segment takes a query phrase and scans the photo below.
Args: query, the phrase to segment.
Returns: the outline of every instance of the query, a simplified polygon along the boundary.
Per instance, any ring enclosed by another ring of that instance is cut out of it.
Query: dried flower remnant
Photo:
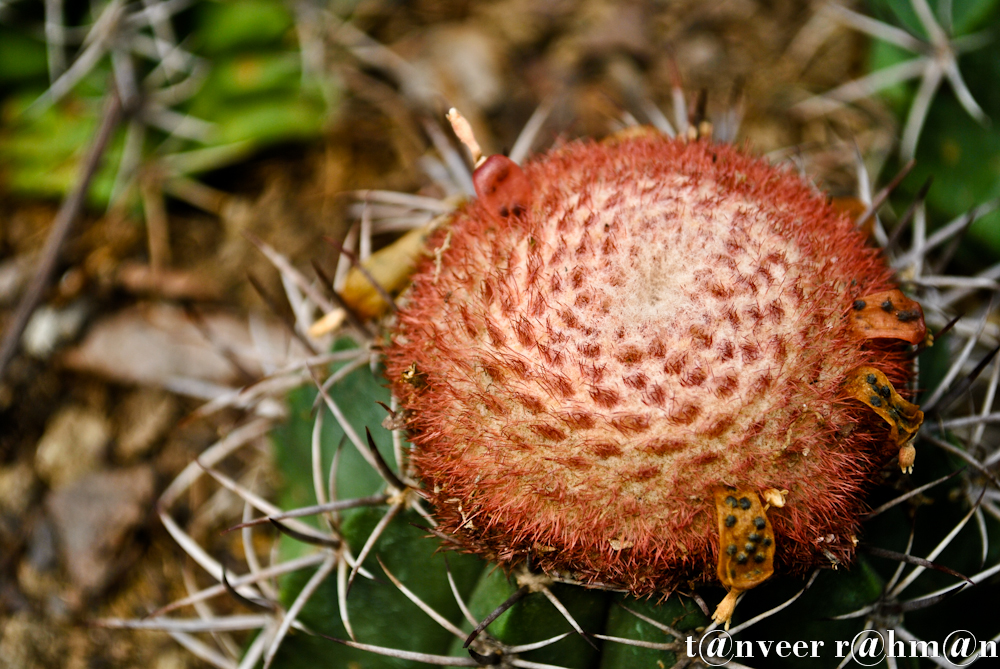
[[[851,372],[845,381],[844,387],[851,396],[867,405],[890,425],[890,441],[899,446],[899,464],[903,472],[912,473],[915,451],[911,442],[923,420],[923,412],[915,405],[901,398],[883,373],[874,367],[861,366]]]
[[[738,597],[741,593],[762,583],[773,575],[774,533],[766,513],[755,491],[719,487],[715,489],[714,494],[720,540],[720,547],[717,571],[719,582],[730,590],[727,596],[719,605],[715,614],[715,621],[725,623],[727,630]]]
[[[568,142],[522,167],[499,155],[483,160],[473,179],[479,197],[459,210],[427,243],[433,249],[450,240],[438,263],[428,259],[419,267],[386,347],[387,372],[403,405],[414,448],[412,458],[440,520],[440,528],[473,550],[507,565],[523,563],[587,583],[613,584],[639,594],[671,591],[682,583],[720,581],[732,590],[715,617],[728,622],[737,594],[778,572],[793,573],[852,559],[866,489],[920,421],[896,393],[892,399],[905,414],[888,439],[877,407],[855,401],[850,379],[860,364],[880,371],[879,384],[901,389],[910,376],[909,345],[924,339],[922,312],[893,286],[890,270],[853,224],[799,177],[725,145],[672,139],[646,129],[599,141]],[[719,491],[751,505],[747,527],[727,528]],[[856,305],[872,295],[893,300],[892,327]],[[752,533],[769,546],[754,542],[753,576],[726,549],[750,543]],[[760,518],[764,530],[734,537]],[[818,547],[815,536],[831,538]]]
[[[926,336],[926,328],[921,308],[918,303],[908,298],[897,289],[867,295],[853,303],[852,323],[857,336],[868,339],[898,339],[913,344],[921,343]]]

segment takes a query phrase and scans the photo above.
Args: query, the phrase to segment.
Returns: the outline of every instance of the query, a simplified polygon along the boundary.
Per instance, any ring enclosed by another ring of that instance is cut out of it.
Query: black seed
[[[746,510],[751,509],[751,504],[750,500],[746,497],[739,498],[739,505],[741,509]]]
[[[745,544],[744,548],[748,553],[752,553],[755,548],[755,544],[749,542]]]
[[[737,518],[733,515],[728,515],[725,519],[724,523],[727,528],[733,527],[736,523]]]
[[[920,313],[916,310],[908,310],[904,311],[899,311],[896,315],[898,321],[905,323],[911,322],[916,320],[920,317]]]
[[[866,302],[863,300],[857,300],[852,304],[855,311],[860,311],[866,308]]]
[[[870,397],[870,403],[875,407],[881,407],[882,405],[882,400],[879,396],[875,395],[874,395]]]
[[[755,533],[750,533],[748,536],[748,540],[752,542],[755,542],[760,541],[761,537],[762,536],[758,533],[754,532]]]
[[[758,563],[762,563],[766,560],[766,556],[762,553],[759,553],[754,556],[754,560]]]
[[[744,564],[747,562],[748,558],[747,554],[741,552],[736,556],[736,560],[738,564]]]
[[[731,568],[729,572],[731,577],[734,578],[737,576],[737,571],[735,568]]]
[[[762,543],[763,547],[769,547],[772,545],[772,541],[769,537],[765,537]]]
[[[879,388],[878,393],[884,398],[888,399],[891,395],[891,387],[887,385]]]
[[[730,556],[734,556],[737,552],[737,547],[735,544],[731,544],[726,548],[726,553]]]
[[[882,310],[888,313],[892,313],[894,306],[891,300],[887,299],[880,306]]]
[[[867,383],[871,385],[876,385],[877,383],[877,377],[873,374],[868,374],[866,378]]]
[[[733,496],[727,496],[724,502],[734,508],[736,508],[737,504],[737,499]]]
[[[758,516],[753,519],[754,526],[758,529],[764,529],[766,526],[766,520],[762,517]]]

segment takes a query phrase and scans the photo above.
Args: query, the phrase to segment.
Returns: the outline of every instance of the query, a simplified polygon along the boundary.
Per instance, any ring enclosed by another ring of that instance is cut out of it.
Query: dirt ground
[[[350,22],[417,69],[428,87],[408,86],[390,71],[340,48],[326,64],[346,87],[335,120],[319,141],[280,146],[203,178],[214,212],[169,198],[165,212],[167,259],[159,274],[151,274],[150,228],[131,210],[86,211],[63,246],[56,274],[41,303],[65,332],[43,350],[20,351],[4,373],[0,395],[0,667],[197,667],[203,664],[163,633],[105,630],[87,624],[99,617],[138,617],[186,593],[185,579],[198,581],[196,570],[163,528],[154,510],[157,497],[184,466],[243,418],[233,409],[205,418],[191,416],[202,402],[171,383],[175,375],[194,375],[204,382],[240,386],[260,370],[207,370],[173,346],[193,320],[214,319],[240,329],[252,315],[280,329],[280,321],[247,279],[252,275],[269,295],[282,295],[278,275],[244,235],[250,232],[286,255],[312,277],[311,261],[332,272],[337,256],[322,236],[342,237],[348,227],[345,192],[366,187],[442,194],[418,166],[421,155],[433,151],[424,122],[441,123],[444,110],[454,104],[469,118],[486,153],[508,150],[533,111],[546,100],[556,105],[535,146],[538,151],[562,137],[606,135],[629,115],[647,123],[642,105],[649,101],[671,116],[671,90],[679,75],[690,100],[703,91],[710,119],[737,105],[745,111],[739,138],[760,154],[784,149],[800,155],[807,171],[838,196],[854,189],[852,137],[876,165],[889,149],[895,130],[889,114],[873,103],[830,117],[807,120],[789,114],[790,105],[861,73],[867,44],[859,35],[817,16],[818,1],[776,0],[689,1],[515,0],[487,3],[422,0],[410,3],[362,2]],[[58,202],[28,201],[0,192],[0,322],[8,325],[58,210]],[[218,538],[210,516],[199,531],[220,553],[239,553],[239,538]],[[265,438],[245,458],[246,464],[267,462]],[[112,337],[103,349],[87,348],[96,331]],[[206,493],[195,488],[185,506],[197,509]],[[157,322],[164,345],[140,325]],[[209,345],[202,342],[189,350],[196,360]]]

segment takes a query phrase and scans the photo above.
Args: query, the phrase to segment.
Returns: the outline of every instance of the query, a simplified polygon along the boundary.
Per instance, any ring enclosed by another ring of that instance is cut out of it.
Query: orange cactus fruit
[[[911,435],[916,415],[897,393],[911,377],[910,351],[924,337],[920,308],[899,293],[884,259],[848,217],[799,175],[721,143],[676,140],[647,129],[603,141],[571,141],[521,166],[499,155],[488,158],[474,174],[478,198],[466,203],[427,243],[446,250],[420,264],[385,342],[386,372],[402,405],[413,449],[410,456],[443,530],[471,550],[509,566],[527,562],[538,570],[643,594],[669,592],[682,585],[719,582],[737,594],[777,573],[795,573],[852,559],[867,491],[879,481],[879,472]],[[898,421],[870,400],[888,386]],[[877,371],[878,390],[857,374],[860,365]]]

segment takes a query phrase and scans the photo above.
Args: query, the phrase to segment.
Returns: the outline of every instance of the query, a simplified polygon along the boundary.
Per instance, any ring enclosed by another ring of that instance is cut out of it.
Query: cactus
[[[547,573],[574,572],[580,580],[615,584],[635,593],[669,592],[684,583],[721,580],[739,592],[767,578],[773,570],[800,574],[819,564],[851,561],[861,495],[875,471],[919,426],[919,413],[891,391],[906,379],[907,346],[889,341],[922,342],[925,332],[920,308],[888,283],[888,271],[853,225],[792,174],[717,143],[673,139],[654,131],[633,131],[598,142],[573,142],[521,168],[501,157],[486,159],[473,175],[479,197],[429,240],[429,248],[449,247],[419,267],[386,350],[388,372],[414,442],[413,459],[443,530],[508,565],[528,560]],[[865,404],[900,412],[886,415],[895,437]],[[757,498],[771,491],[768,512]],[[503,166],[505,181],[496,182],[496,165]],[[835,538],[817,545],[817,535]]]
[[[470,529],[461,505],[471,497],[451,498],[431,486],[444,480],[432,462],[413,467],[414,448],[434,447],[433,429],[455,430],[454,424],[421,422],[420,412],[449,413],[417,396],[451,372],[434,370],[412,351],[428,345],[414,325],[396,330],[396,341],[358,321],[353,338],[340,331],[331,352],[299,360],[274,381],[312,384],[289,393],[289,420],[272,432],[276,463],[284,479],[274,506],[216,468],[232,451],[262,435],[271,424],[266,418],[248,423],[210,449],[164,493],[159,510],[169,530],[220,584],[168,608],[227,592],[258,613],[183,625],[155,615],[146,625],[167,628],[206,658],[228,667],[188,631],[260,630],[247,644],[241,666],[368,666],[668,667],[723,662],[704,650],[723,637],[711,611],[725,593],[713,582],[725,518],[683,530],[704,535],[698,555],[689,562],[673,555],[651,589],[636,579],[651,560],[617,571],[605,565],[582,571],[580,556],[548,556],[567,547],[501,526],[488,537]],[[947,233],[928,239],[920,227],[910,248],[892,248],[893,268],[924,307],[934,344],[914,328],[885,349],[872,366],[871,351],[859,344],[844,353],[828,390],[856,396],[851,415],[861,426],[857,450],[866,460],[862,474],[849,473],[847,509],[830,532],[813,531],[761,586],[744,593],[727,633],[750,644],[731,666],[840,666],[847,661],[841,643],[855,641],[858,653],[867,648],[862,630],[889,631],[909,649],[911,639],[941,642],[951,630],[970,629],[980,641],[996,640],[995,624],[977,612],[988,608],[988,589],[977,587],[1000,571],[1000,556],[991,541],[999,518],[995,452],[984,443],[1000,372],[994,359],[997,330],[986,310],[972,318],[950,319],[956,304],[977,283],[956,281],[928,272],[946,252]],[[233,577],[189,539],[170,514],[182,491],[201,473],[200,466],[248,503],[241,529],[247,547],[262,524],[282,532],[274,566],[264,569],[248,549],[249,573]],[[431,221],[407,239],[407,248],[439,227],[421,271],[425,284],[437,280],[449,246],[471,243],[448,235],[451,204],[396,194],[369,194],[370,199]],[[397,244],[375,255],[365,274],[355,267],[341,292],[350,305],[386,303],[387,296],[369,286],[396,288],[409,273],[395,270],[412,263],[414,255]],[[860,340],[859,328],[883,332],[864,297],[895,291],[884,269],[868,265],[858,292],[840,296],[863,323],[844,327]],[[514,185],[486,191],[458,216],[509,214],[526,205],[514,171]],[[878,411],[883,405],[858,394],[872,384],[902,407],[900,394],[916,399],[930,419],[922,426],[895,422]],[[294,298],[317,290],[284,260],[277,263]],[[972,392],[978,408],[967,417],[956,417],[945,410]],[[698,493],[741,483],[717,474]],[[805,535],[814,525],[795,530],[777,525],[776,538]],[[404,404],[391,395],[381,364],[387,346],[390,382]],[[845,474],[839,471],[828,481],[811,474],[810,484],[830,486]],[[887,666],[921,666],[918,659],[897,658]],[[623,536],[614,551],[631,549],[637,539]],[[953,233],[969,223],[971,215],[943,228]],[[405,443],[406,427],[412,427],[418,446]],[[798,650],[778,656],[781,640]],[[911,435],[921,450],[913,467]],[[380,324],[412,319],[407,311]],[[857,528],[858,546],[843,542]],[[462,438],[474,437],[475,427],[463,426]],[[475,473],[466,475],[465,488],[475,487]],[[951,294],[925,288],[950,284]],[[893,314],[904,298],[892,293]],[[807,661],[794,643],[806,642]],[[811,449],[831,448],[822,438]],[[472,355],[457,350],[458,363]],[[461,327],[442,318],[436,325]],[[920,375],[907,371],[911,358]],[[898,446],[898,464],[888,461]],[[773,429],[787,432],[788,420]]]
[[[406,416],[388,390],[375,339],[341,337],[330,353],[299,361],[291,377],[298,381],[312,377],[315,387],[291,392],[289,421],[272,432],[277,467],[284,477],[278,507],[269,504],[217,470],[215,464],[235,448],[263,433],[269,421],[251,422],[208,451],[163,496],[160,511],[168,528],[231,592],[250,606],[271,608],[265,613],[234,618],[234,625],[263,629],[246,648],[245,667],[263,659],[269,666],[367,666],[474,665],[592,667],[683,665],[690,649],[709,648],[719,629],[709,614],[723,592],[717,588],[697,588],[698,575],[676,584],[669,596],[635,597],[647,593],[620,583],[578,582],[565,563],[543,573],[529,560],[501,569],[463,551],[468,545],[441,530],[423,498],[403,437]],[[737,640],[822,642],[815,666],[838,666],[837,642],[851,641],[865,626],[892,631],[898,637],[942,641],[940,615],[923,609],[926,604],[949,611],[949,629],[971,629],[981,641],[995,634],[973,611],[979,588],[948,601],[947,596],[962,588],[964,575],[978,583],[1000,570],[997,554],[986,539],[996,529],[978,504],[989,489],[991,472],[961,446],[969,443],[954,426],[985,424],[975,418],[923,426],[916,439],[941,448],[923,448],[913,478],[890,466],[876,471],[886,483],[867,502],[874,510],[860,529],[859,553],[852,562],[822,545],[834,539],[818,535],[816,553],[827,558],[786,572],[806,572],[805,576],[780,575],[745,595],[728,632]],[[167,512],[197,473],[199,465],[247,501],[243,544],[251,546],[254,527],[270,523],[283,531],[276,565],[268,572],[252,561],[251,573],[235,579],[191,543]],[[964,377],[962,356],[949,364],[952,337],[937,314],[929,315],[939,330],[934,346],[920,350],[920,386],[927,387],[924,409],[942,408],[964,392],[991,359],[987,355]],[[796,656],[761,659],[759,654],[738,660],[746,666],[798,666]],[[995,365],[985,389],[988,407],[998,379]],[[276,592],[263,576],[287,572]],[[426,382],[418,364],[408,382],[412,388]],[[965,330],[964,345],[969,351],[982,335]],[[302,279],[289,265],[279,262],[293,282]],[[222,591],[221,586],[195,595],[196,600]],[[921,521],[911,530],[907,509]],[[974,517],[983,541],[968,526]],[[956,457],[976,462],[964,470]],[[265,517],[251,518],[251,505]]]

